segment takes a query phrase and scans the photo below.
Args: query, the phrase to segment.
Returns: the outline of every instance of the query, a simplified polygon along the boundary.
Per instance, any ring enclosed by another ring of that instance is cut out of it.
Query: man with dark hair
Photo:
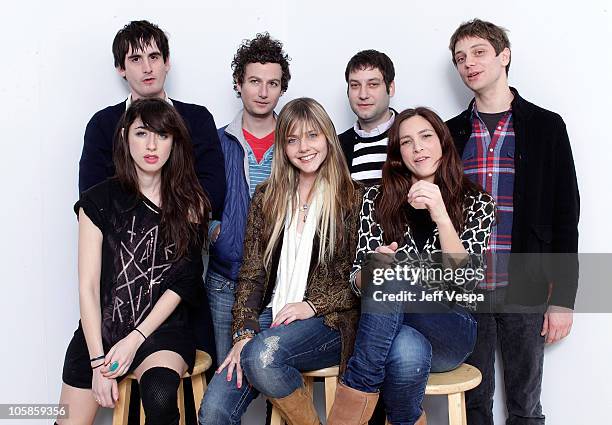
[[[98,111],[90,120],[85,131],[84,144],[79,166],[79,190],[82,192],[114,175],[113,157],[113,142],[119,120],[132,101],[142,98],[163,98],[174,107],[184,120],[192,139],[196,173],[199,181],[208,197],[211,204],[213,218],[220,218],[225,197],[225,174],[223,157],[213,118],[209,111],[203,106],[185,103],[169,98],[164,89],[165,78],[170,68],[168,40],[163,31],[155,25],[147,21],[132,21],[116,34],[112,48],[116,70],[127,82],[130,93],[125,101]],[[214,357],[215,347],[208,302],[204,298],[201,308],[192,309],[197,348],[206,351]]]
[[[345,70],[345,79],[348,85],[347,90],[350,107],[357,116],[357,121],[352,128],[339,135],[340,142],[353,178],[367,185],[379,183],[382,175],[382,166],[386,159],[386,152],[388,139],[387,134],[394,120],[396,112],[388,106],[395,91],[394,77],[395,77],[394,65],[387,55],[375,50],[365,50],[359,52],[350,59]]]
[[[276,120],[274,110],[281,96],[287,89],[291,76],[289,70],[289,57],[284,53],[282,43],[270,37],[269,33],[263,33],[250,40],[244,40],[238,49],[231,64],[234,88],[243,105],[232,122],[218,130],[225,161],[227,193],[222,219],[211,224],[212,230],[209,267],[205,285],[210,302],[214,326],[218,359],[221,363],[232,346],[231,326],[232,322],[231,310],[234,302],[234,291],[243,254],[243,240],[250,201],[257,185],[267,179],[271,171]]]
[[[498,207],[497,222],[491,235],[490,248],[495,257],[490,259],[485,280],[481,285],[489,300],[492,311],[475,314],[478,324],[477,342],[473,352],[466,362],[480,369],[483,376],[482,384],[466,393],[468,424],[493,424],[494,363],[496,343],[499,339],[504,370],[508,424],[544,424],[540,399],[543,365],[544,345],[564,338],[570,331],[578,277],[576,256],[578,243],[579,195],[570,143],[564,122],[559,115],[535,105],[522,98],[516,89],[508,85],[508,73],[511,56],[510,45],[505,29],[488,22],[475,19],[461,25],[451,37],[450,46],[453,61],[462,80],[475,96],[467,109],[447,123],[463,161],[465,173],[494,197]],[[563,262],[555,261],[555,268],[541,268],[542,253],[563,258]],[[529,267],[530,262],[537,262],[538,268]],[[506,301],[500,308],[498,299]]]
[[[80,193],[114,175],[112,157],[113,141],[117,125],[121,116],[132,101],[141,98],[161,98],[173,105],[185,121],[191,136],[194,150],[196,171],[199,181],[209,198],[213,212],[213,217],[220,217],[225,195],[225,184],[223,158],[213,118],[205,107],[181,102],[168,97],[164,89],[165,78],[170,68],[168,39],[162,30],[154,24],[144,20],[130,22],[116,34],[112,47],[116,70],[127,82],[130,93],[126,100],[97,112],[91,119],[86,127],[83,149],[79,165],[79,188]]]

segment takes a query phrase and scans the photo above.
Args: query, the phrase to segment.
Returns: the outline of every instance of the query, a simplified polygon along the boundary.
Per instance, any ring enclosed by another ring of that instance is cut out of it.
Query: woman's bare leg
[[[77,388],[66,384],[62,384],[61,394],[59,403],[62,404],[68,405],[68,417],[64,419],[57,419],[58,425],[89,425],[93,424],[99,405],[95,400],[91,389],[87,389]]]
[[[154,353],[145,358],[145,360],[135,369],[133,373],[138,381],[140,382],[142,375],[145,371],[153,367],[165,367],[176,371],[181,378],[187,369],[187,366],[183,359],[180,355],[173,351],[163,350]]]

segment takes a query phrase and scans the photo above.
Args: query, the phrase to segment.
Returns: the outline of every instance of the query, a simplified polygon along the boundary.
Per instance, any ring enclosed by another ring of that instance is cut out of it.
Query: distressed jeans
[[[347,369],[342,378],[343,384],[360,391],[371,393],[381,391],[388,418],[392,424],[413,424],[422,413],[421,406],[429,373],[449,371],[459,366],[471,352],[476,338],[476,323],[469,312],[458,306],[450,307],[441,304],[439,308],[447,312],[431,313],[403,313],[398,302],[394,310],[383,313],[372,313],[362,312],[357,333],[354,352],[348,363]]]
[[[303,385],[301,372],[339,365],[341,350],[340,332],[325,325],[322,317],[316,317],[270,328],[272,320],[272,310],[268,307],[259,317],[261,332],[245,345],[241,355],[241,364],[243,371],[243,382],[241,388],[237,388],[236,373],[234,372],[231,381],[227,381],[225,370],[213,377],[204,396],[199,413],[199,425],[218,425],[239,424],[242,416],[251,402],[260,393],[272,398],[284,398]]]

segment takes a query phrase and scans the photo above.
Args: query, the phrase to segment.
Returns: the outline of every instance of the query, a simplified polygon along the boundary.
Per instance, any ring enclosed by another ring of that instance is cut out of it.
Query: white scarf
[[[292,208],[288,208],[285,221],[283,243],[279,263],[276,284],[272,304],[273,319],[286,304],[304,301],[303,300],[306,289],[314,239],[322,207],[322,194],[319,189],[313,197],[313,201],[307,210],[306,219],[299,242],[297,235],[297,225],[299,218],[299,205],[291,220]]]

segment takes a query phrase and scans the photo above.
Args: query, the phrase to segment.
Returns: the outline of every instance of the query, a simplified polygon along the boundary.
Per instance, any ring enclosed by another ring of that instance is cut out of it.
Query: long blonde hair
[[[291,207],[291,216],[292,220],[298,201],[296,194],[298,189],[299,171],[288,159],[285,150],[289,134],[298,127],[308,126],[322,133],[327,140],[328,154],[320,166],[312,191],[321,190],[323,201],[317,231],[320,240],[318,258],[318,263],[324,263],[331,260],[335,251],[344,241],[342,227],[343,218],[352,204],[355,189],[333,123],[323,107],[312,98],[297,98],[286,104],[279,114],[276,125],[272,170],[266,185],[263,201],[263,209],[266,213],[264,220],[264,240],[269,240],[263,255],[266,268],[270,265],[272,254],[281,233],[284,229],[287,208]]]

